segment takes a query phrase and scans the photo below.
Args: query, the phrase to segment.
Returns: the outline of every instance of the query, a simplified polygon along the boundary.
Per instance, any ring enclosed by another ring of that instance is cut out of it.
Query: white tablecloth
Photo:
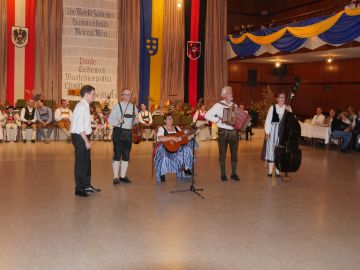
[[[330,137],[331,133],[331,129],[330,127],[311,125],[313,124],[307,123],[299,122],[301,127],[301,135],[302,137],[313,138],[323,139],[325,140],[325,144],[328,144],[329,142]]]

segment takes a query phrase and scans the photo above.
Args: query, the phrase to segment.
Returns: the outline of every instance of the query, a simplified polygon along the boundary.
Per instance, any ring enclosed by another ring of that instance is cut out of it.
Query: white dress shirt
[[[26,122],[29,121],[25,119],[25,106],[21,111],[20,115],[20,119],[22,122]],[[30,121],[34,123],[37,121],[36,114],[36,109],[33,108],[34,118]],[[31,110],[28,106],[29,111]]]
[[[312,120],[311,123],[311,124],[316,125],[324,125],[325,121],[325,116],[322,114],[318,115],[315,115]]]
[[[151,113],[148,111],[142,112],[144,111],[140,111],[138,115],[139,117],[139,121],[141,124],[145,124],[145,122],[143,118],[144,117],[148,116],[149,122],[148,124],[152,124],[152,122],[153,122]]]
[[[65,108],[65,109],[61,107],[57,109],[56,110],[54,114],[54,118],[56,122],[57,120],[57,122],[62,120],[63,119],[71,119],[72,117],[72,112],[69,108]]]
[[[218,103],[215,103],[210,110],[207,111],[205,115],[206,120],[211,121],[209,122],[217,123],[218,128],[228,129],[229,130],[233,130],[234,128],[230,125],[224,124],[221,119],[223,116],[223,112],[224,108],[228,108],[235,105],[235,106],[237,105],[232,102],[227,106],[223,105],[223,104],[227,104],[224,99],[223,101],[221,101],[222,104]]]
[[[269,109],[265,122],[265,128],[264,126],[265,132],[266,134],[270,134],[271,130],[271,126],[273,114],[273,108],[274,106],[271,106]],[[280,122],[285,112],[285,107],[287,106],[283,105],[281,108],[278,104],[275,105],[276,111],[279,116],[279,118]]]
[[[90,135],[92,132],[91,124],[91,120],[90,107],[86,100],[82,99],[77,103],[77,104],[72,115],[71,123],[70,132],[74,134],[79,134],[84,131],[85,131],[86,135]]]

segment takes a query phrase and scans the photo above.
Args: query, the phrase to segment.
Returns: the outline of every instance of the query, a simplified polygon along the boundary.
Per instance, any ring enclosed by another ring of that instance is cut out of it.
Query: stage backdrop
[[[62,97],[66,99],[77,99],[68,94],[68,89],[80,89],[83,85],[90,84],[96,88],[97,97],[96,99],[101,101],[110,96],[112,100],[112,103],[117,101],[117,80],[118,58],[118,1],[63,0],[63,23],[62,46]]]

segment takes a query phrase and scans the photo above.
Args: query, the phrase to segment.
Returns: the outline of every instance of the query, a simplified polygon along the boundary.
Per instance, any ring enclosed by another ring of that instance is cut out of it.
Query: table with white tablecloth
[[[323,139],[325,142],[325,144],[328,144],[330,140],[331,130],[332,129],[328,126],[321,126],[315,125],[308,123],[299,122],[301,127],[301,136],[303,137],[312,138]]]

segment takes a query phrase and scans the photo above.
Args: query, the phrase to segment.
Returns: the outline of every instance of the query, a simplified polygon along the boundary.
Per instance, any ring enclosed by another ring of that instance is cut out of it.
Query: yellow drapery
[[[231,35],[229,36],[230,40],[233,44],[241,44],[247,37],[253,42],[260,45],[267,45],[272,43],[279,39],[288,31],[292,35],[299,38],[308,38],[316,36],[326,31],[336,24],[343,14],[350,16],[356,16],[360,15],[360,8],[356,8],[354,9],[349,9],[338,13],[320,22],[316,23],[312,25],[299,27],[286,27],[274,33],[264,36],[258,36],[248,33],[246,33],[241,36],[236,38]]]

